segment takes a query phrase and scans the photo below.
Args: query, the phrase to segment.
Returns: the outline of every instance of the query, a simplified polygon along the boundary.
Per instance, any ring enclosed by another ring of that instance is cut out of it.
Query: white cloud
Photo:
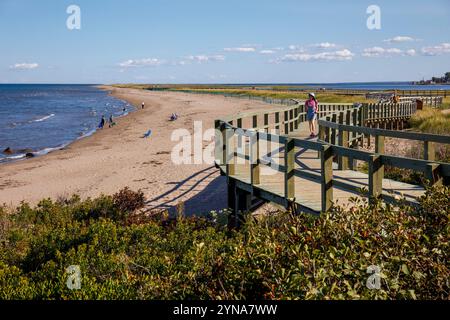
[[[224,51],[229,52],[255,52],[256,50],[256,48],[252,47],[238,47],[234,48],[224,48]]]
[[[301,46],[297,45],[289,45],[288,48],[289,50],[294,51],[304,52],[304,50]]]
[[[396,37],[384,40],[384,42],[395,43],[406,42],[410,42],[418,40],[408,36],[396,36]]]
[[[10,65],[10,69],[19,70],[30,70],[35,69],[39,67],[39,64],[37,63],[18,63],[11,66]]]
[[[225,56],[221,55],[209,55],[211,56],[205,55],[192,55],[187,57],[188,60],[193,61],[200,63],[203,63],[213,61],[223,61],[225,60]]]
[[[405,54],[409,56],[415,56],[416,54],[416,50],[414,49],[410,49],[406,51]]]
[[[412,56],[416,53],[414,49],[412,49],[405,51],[402,50],[397,48],[387,48],[377,47],[373,47],[371,48],[367,48],[363,50],[362,56],[365,57],[388,57],[392,56],[405,55]]]
[[[321,48],[319,49],[324,49],[335,48],[337,45],[333,43],[325,42],[321,43],[319,43],[311,45],[312,47]]]
[[[136,60],[130,59],[126,61],[119,63],[119,66],[124,68],[137,67],[151,67],[158,66],[164,63],[164,61],[154,58],[149,58],[145,59],[138,59]]]
[[[260,53],[263,54],[273,54],[277,52],[274,50],[261,50]]]
[[[306,62],[311,61],[348,61],[353,59],[354,55],[348,48],[343,50],[336,51],[330,52],[325,52],[314,54],[304,53],[288,54],[282,57],[280,61],[289,62],[302,61]]]
[[[450,43],[442,43],[440,44],[435,46],[429,47],[425,47],[421,49],[422,54],[430,56],[440,55],[442,54],[446,54],[450,53]]]

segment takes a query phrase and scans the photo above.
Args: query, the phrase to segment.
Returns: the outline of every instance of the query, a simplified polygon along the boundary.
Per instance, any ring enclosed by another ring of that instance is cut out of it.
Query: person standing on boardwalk
[[[305,103],[305,107],[307,115],[307,119],[309,123],[310,137],[312,138],[316,136],[315,132],[316,130],[316,123],[318,111],[318,102],[316,98],[314,93],[310,93],[308,99]]]

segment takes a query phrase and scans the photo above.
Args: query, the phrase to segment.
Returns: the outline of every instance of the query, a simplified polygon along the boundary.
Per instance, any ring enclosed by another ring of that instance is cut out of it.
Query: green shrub
[[[228,231],[214,214],[205,218],[185,218],[181,216],[171,220],[147,219],[139,224],[125,223],[112,198],[104,196],[93,200],[80,201],[77,197],[57,203],[46,200],[33,209],[24,204],[12,212],[0,209],[0,299],[282,299],[449,299],[449,236],[450,188],[436,187],[428,190],[418,207],[384,205],[380,203],[369,205],[364,201],[354,199],[353,207],[345,208],[337,206],[319,217],[302,214],[297,216],[281,213],[248,220],[240,231]],[[81,290],[68,290],[66,268],[72,265],[80,266],[81,273]],[[381,287],[378,291],[366,287],[369,266],[378,266],[381,270]]]

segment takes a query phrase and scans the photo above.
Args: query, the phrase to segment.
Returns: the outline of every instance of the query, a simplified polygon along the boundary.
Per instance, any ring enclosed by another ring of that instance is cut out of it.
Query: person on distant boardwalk
[[[100,129],[103,129],[106,123],[106,121],[105,116],[102,116],[99,126]]]
[[[307,119],[309,123],[310,135],[311,139],[317,135],[315,134],[316,128],[316,123],[318,111],[318,102],[316,98],[314,93],[310,93],[308,99],[305,103],[305,107],[307,115]]]
[[[145,102],[144,103],[143,101],[141,106],[143,110],[145,107]]]

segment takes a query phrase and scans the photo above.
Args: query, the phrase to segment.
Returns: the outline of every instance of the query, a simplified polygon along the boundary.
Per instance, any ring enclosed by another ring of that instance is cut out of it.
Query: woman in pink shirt
[[[317,116],[318,112],[318,102],[316,98],[314,93],[310,93],[308,99],[305,103],[305,107],[307,115],[307,119],[309,123],[310,135],[311,138],[315,137],[316,125]]]

